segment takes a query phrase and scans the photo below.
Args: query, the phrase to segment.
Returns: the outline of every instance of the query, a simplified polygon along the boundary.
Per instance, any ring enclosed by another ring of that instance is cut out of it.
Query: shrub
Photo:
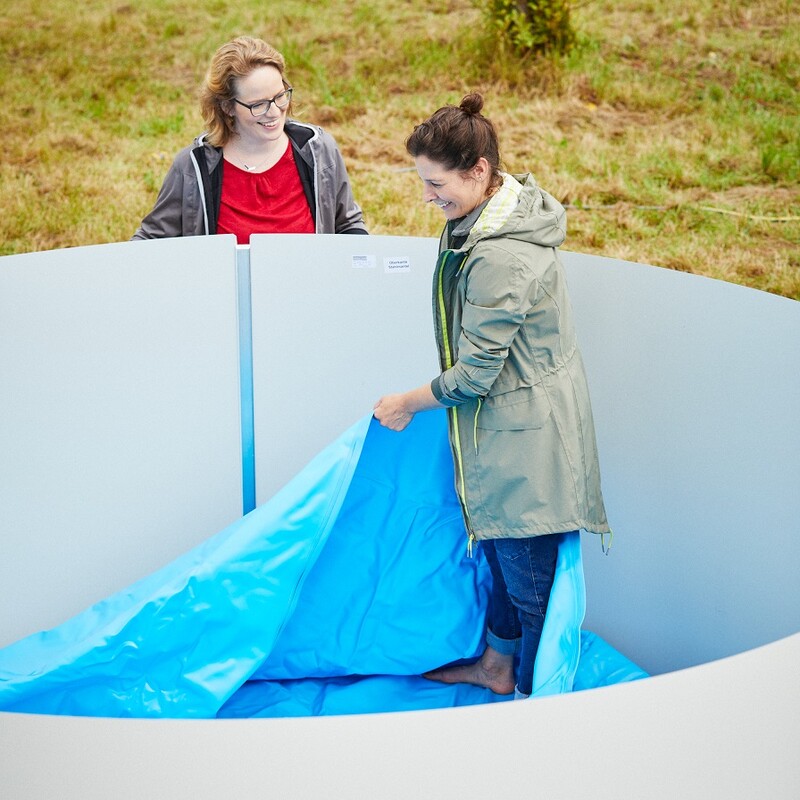
[[[551,54],[563,54],[569,52],[575,44],[576,36],[570,18],[571,4],[570,0],[478,0],[478,5],[482,8],[490,26],[501,41],[508,43],[517,54],[523,56]]]

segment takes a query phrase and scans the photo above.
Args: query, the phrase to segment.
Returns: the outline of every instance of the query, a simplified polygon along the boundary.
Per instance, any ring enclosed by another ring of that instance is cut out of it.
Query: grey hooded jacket
[[[132,238],[143,239],[216,234],[224,164],[221,149],[210,146],[202,134],[192,145],[179,152],[166,176],[153,209],[145,218]],[[318,126],[287,120],[285,129],[294,150],[295,159],[316,228],[316,233],[367,233],[360,208],[354,199],[343,158],[333,137]]]
[[[456,225],[448,224],[443,233],[434,281],[434,319],[442,372],[431,384],[435,397],[449,408],[450,432],[458,490],[470,538],[517,538],[582,529],[601,534],[609,532],[600,485],[600,472],[587,380],[577,343],[563,268],[556,249],[565,239],[566,215],[564,208],[529,176],[506,176],[504,186],[485,205]]]

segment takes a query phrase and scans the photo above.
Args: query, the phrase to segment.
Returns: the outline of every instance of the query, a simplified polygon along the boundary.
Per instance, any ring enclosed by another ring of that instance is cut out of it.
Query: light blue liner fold
[[[482,650],[490,574],[479,548],[470,559],[453,478],[444,411],[419,414],[403,434],[388,432],[367,415],[339,437],[270,500],[167,566],[49,631],[35,634],[0,650],[0,710],[88,716],[198,718],[358,713],[464,705],[505,699],[477,687],[439,685],[418,677],[423,672],[446,663],[477,657]],[[585,598],[579,534],[565,536],[536,665],[534,696],[571,691],[579,665]],[[582,686],[603,684],[602,656]],[[616,663],[616,680],[625,680]]]

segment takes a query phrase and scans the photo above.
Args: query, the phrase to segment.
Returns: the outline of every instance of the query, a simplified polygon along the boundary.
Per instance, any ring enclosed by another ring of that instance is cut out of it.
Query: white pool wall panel
[[[242,498],[237,301],[233,236],[115,244],[10,256],[0,260],[0,646],[59,623],[167,563],[242,515]]]
[[[764,644],[800,630],[800,305],[795,301],[708,278],[594,256],[565,253],[579,336],[587,367],[596,422],[605,499],[615,536],[610,556],[584,541],[588,605],[586,627],[598,633],[652,674],[702,663]]]
[[[437,242],[430,238],[341,235],[302,236],[255,236],[251,244],[251,264],[257,501],[262,504],[322,448],[370,410],[381,395],[410,389],[431,381],[438,372],[430,297]]]
[[[567,274],[593,399],[606,501],[615,536],[610,555],[603,555],[596,537],[583,535],[588,604],[586,624],[647,670],[660,675],[647,680],[542,700],[425,712],[285,720],[177,721],[118,720],[0,714],[0,797],[247,797],[460,798],[500,792],[552,797],[789,798],[800,796],[800,691],[796,677],[800,653],[798,478],[800,474],[800,303],[753,290],[653,267],[565,252]],[[251,251],[237,250],[232,236],[140,242],[4,257],[0,266],[0,645],[60,622],[188,549],[240,516],[251,478],[254,496],[265,499],[336,435],[370,409],[378,394],[421,384],[436,372],[429,293],[436,241],[398,237],[256,237]],[[248,444],[240,376],[250,362],[241,355],[250,344],[243,276],[252,281],[252,427]]]
[[[555,800],[618,800],[631,798],[697,800],[796,800],[800,792],[800,760],[796,757],[800,734],[800,690],[795,671],[800,658],[800,634],[727,659],[633,683],[527,702],[503,703],[424,712],[285,719],[221,720],[128,720],[5,714],[0,719],[0,792],[11,800],[101,800],[255,798],[378,800],[459,800],[506,796]]]

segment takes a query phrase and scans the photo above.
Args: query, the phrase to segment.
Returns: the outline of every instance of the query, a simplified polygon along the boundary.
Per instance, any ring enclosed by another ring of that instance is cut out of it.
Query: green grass
[[[484,92],[487,112],[499,128],[506,168],[528,172],[570,208],[567,248],[695,272],[800,299],[800,67],[796,43],[800,38],[800,13],[792,0],[691,0],[589,0],[572,10],[579,44],[567,58],[522,62],[492,39],[473,0],[284,2],[214,0],[200,5],[171,0],[66,3],[19,0],[0,9],[0,73],[3,77],[1,189],[0,253],[7,254],[128,239],[151,206],[173,154],[201,131],[197,93],[210,55],[220,44],[239,33],[259,34],[286,55],[299,118],[324,125],[339,141],[372,233],[434,236],[442,225],[440,215],[425,206],[403,142],[415,124],[439,107],[474,89]]]

